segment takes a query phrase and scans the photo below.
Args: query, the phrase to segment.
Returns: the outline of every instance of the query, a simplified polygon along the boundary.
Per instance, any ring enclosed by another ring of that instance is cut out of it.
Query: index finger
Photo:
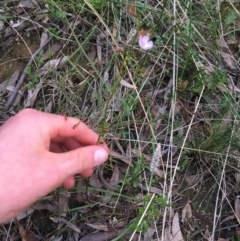
[[[65,118],[64,116],[53,114],[43,112],[32,109],[23,109],[19,114],[14,117],[17,118],[23,118],[24,125],[26,129],[26,124],[25,120],[27,119],[27,128],[31,131],[31,125],[34,126],[34,129],[38,128],[44,136],[48,135],[50,140],[59,137],[72,138],[85,145],[93,145],[97,144],[97,142],[99,135],[91,129],[85,124],[80,120],[76,118],[70,117]]]
[[[48,119],[49,117],[49,130],[50,138],[53,139],[57,137],[63,137],[72,138],[85,145],[96,145],[99,135],[90,128],[80,120],[76,118],[70,117],[64,118],[64,116],[56,115],[49,114]]]

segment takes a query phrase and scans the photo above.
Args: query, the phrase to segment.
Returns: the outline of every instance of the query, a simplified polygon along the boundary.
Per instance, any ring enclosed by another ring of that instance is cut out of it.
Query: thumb
[[[55,160],[55,164],[62,175],[63,179],[72,175],[78,174],[95,167],[101,164],[107,160],[108,156],[108,152],[103,148],[99,146],[94,145],[92,146],[82,147],[74,150],[59,154],[60,153],[52,153],[53,155],[53,159]]]

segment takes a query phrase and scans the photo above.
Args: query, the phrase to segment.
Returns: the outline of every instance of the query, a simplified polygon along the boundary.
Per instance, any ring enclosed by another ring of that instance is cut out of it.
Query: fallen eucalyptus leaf
[[[65,190],[59,193],[58,206],[58,214],[63,217],[66,217],[68,209],[68,205],[69,199],[71,195],[67,190]]]
[[[123,79],[119,82],[124,86],[128,88],[135,89],[136,89],[136,86],[133,85],[129,83]]]
[[[30,8],[34,7],[34,4],[32,0],[21,0],[18,5],[17,7],[18,7],[21,8],[19,7],[24,8]]]
[[[6,90],[7,86],[14,86],[16,82],[18,79],[20,73],[19,70],[18,70],[14,71],[14,72],[9,79],[5,80],[4,82],[0,83],[0,92],[4,92]]]
[[[237,70],[236,69],[236,62],[226,42],[223,37],[222,35],[219,40],[219,44],[221,49],[220,53],[223,59],[224,64],[230,69],[233,71]]]
[[[99,179],[97,175],[93,175],[89,178],[89,182],[90,186],[91,186],[95,188],[102,188],[103,186],[103,185]]]
[[[48,71],[55,69],[60,65],[66,62],[68,58],[68,56],[63,56],[65,57],[61,57],[57,59],[49,60],[47,63],[46,62],[44,66],[40,68],[38,74],[39,72],[39,76],[45,75]]]
[[[39,239],[36,235],[36,234],[32,232],[32,231],[28,229],[24,229],[24,228],[20,223],[16,217],[14,220],[14,221],[17,227],[22,241],[39,241]]]
[[[172,241],[184,241],[181,231],[180,226],[179,217],[178,212],[176,212],[173,218],[172,225]]]
[[[111,156],[124,162],[130,166],[132,167],[133,166],[131,162],[131,159],[127,157],[122,155],[117,152],[111,150],[110,152],[110,156]]]
[[[63,223],[67,225],[67,227],[71,229],[76,232],[81,233],[81,230],[75,225],[64,218],[60,217],[50,217],[51,220],[55,223]]]
[[[149,227],[151,228],[148,228],[146,232],[144,234],[144,240],[142,241],[147,241],[152,240],[152,236],[157,232],[156,228],[155,228]]]
[[[119,179],[119,170],[117,166],[117,164],[114,168],[112,176],[113,178],[113,180],[109,182],[106,180],[105,179],[103,175],[103,167],[99,167],[98,172],[99,170],[99,176],[101,181],[105,187],[106,189],[114,191],[118,191],[120,189],[115,185],[118,183]]]
[[[94,229],[103,231],[108,232],[109,230],[108,226],[106,225],[101,224],[97,224],[85,223],[86,225]]]
[[[48,34],[47,33],[43,31],[41,36],[40,47],[44,46],[45,43],[48,39]]]
[[[238,195],[235,200],[235,214],[238,221],[239,224],[240,222],[240,198]]]
[[[189,202],[189,200],[183,209],[182,212],[182,223],[184,223],[188,221],[192,218],[192,210]]]
[[[58,51],[62,48],[62,45],[58,43],[54,43],[51,47],[50,51],[46,51],[40,59],[42,61],[44,61],[50,58],[51,57]]]
[[[111,240],[116,237],[118,236],[126,230],[124,229],[119,229],[121,230],[116,230],[108,232],[101,232],[87,235],[83,237],[80,241],[106,241]]]

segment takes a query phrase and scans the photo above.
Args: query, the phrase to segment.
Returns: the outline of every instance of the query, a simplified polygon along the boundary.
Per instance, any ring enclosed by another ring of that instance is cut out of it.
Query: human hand
[[[67,188],[73,187],[74,183],[74,175],[79,173],[85,177],[92,175],[94,168],[107,160],[109,150],[106,144],[97,145],[98,135],[86,125],[75,118],[67,117],[67,119],[59,115],[50,114],[31,109],[25,109],[7,121],[4,125],[0,127],[0,223],[7,221],[14,217],[33,203],[47,194],[62,184]],[[78,123],[75,129],[72,127]]]

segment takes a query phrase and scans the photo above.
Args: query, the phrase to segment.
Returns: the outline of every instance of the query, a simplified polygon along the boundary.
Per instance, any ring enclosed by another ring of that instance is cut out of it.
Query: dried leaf
[[[231,215],[222,220],[220,224],[222,224],[227,221],[232,220],[236,218],[235,215]]]
[[[193,186],[199,183],[200,182],[202,182],[202,179],[203,175],[199,174],[195,174],[197,175],[189,175],[185,177],[185,181],[187,182],[189,186]]]
[[[134,16],[137,16],[135,3],[131,3],[129,6],[128,11],[128,13]]]
[[[150,165],[150,170],[151,172],[155,172],[155,169],[159,167],[160,165],[160,160],[162,159],[161,144],[159,143],[157,143],[157,146],[153,154],[152,159]]]
[[[102,188],[103,186],[103,185],[99,179],[97,175],[92,175],[89,179],[89,183],[92,187],[97,188]]]
[[[169,83],[168,83],[166,91],[164,95],[164,104],[168,103],[170,92],[171,94],[173,83],[173,79],[172,77],[169,81]]]
[[[240,237],[240,227],[238,226],[236,227],[235,228],[235,232],[237,237]]]
[[[111,240],[113,239],[125,231],[125,229],[119,229],[121,230],[116,230],[108,232],[101,232],[87,235],[82,238],[81,237],[81,241],[102,241]]]
[[[189,202],[189,200],[183,209],[182,212],[182,223],[184,223],[188,221],[192,218],[192,210]]]
[[[209,240],[207,241],[211,241],[211,236],[209,231],[209,227],[207,224],[206,227],[204,235],[203,234],[204,239]]]
[[[16,89],[15,88],[14,86],[7,86],[6,89],[7,90],[11,92],[12,92]],[[19,90],[18,93],[19,95],[23,96],[23,94],[21,90]]]
[[[64,218],[60,217],[55,217],[57,218],[53,217],[50,217],[51,220],[56,223],[63,223],[67,225],[67,227],[71,229],[76,232],[81,233],[81,230],[74,224],[70,222]]]
[[[26,99],[24,101],[24,106],[25,108],[31,106],[32,108],[36,100],[38,94],[42,87],[42,82],[40,81],[37,85],[34,91],[30,90],[28,90],[28,94]]]
[[[122,95],[121,91],[117,91],[119,92],[117,93],[116,94],[112,99],[110,103],[111,110],[113,110],[110,112],[117,112],[121,111],[121,105],[119,100],[121,100],[121,93]]]
[[[214,69],[212,65],[208,65],[207,67],[206,65],[204,72],[208,75],[212,74],[213,72],[214,74]]]
[[[19,231],[20,236],[22,241],[38,241],[39,239],[31,230],[25,229],[23,227],[19,222],[17,218],[14,219],[14,220],[16,224]]]
[[[146,96],[150,98],[153,96],[155,96],[160,94],[164,92],[169,88],[167,87],[164,88],[151,90],[152,91],[147,92]]]
[[[59,237],[54,239],[54,241],[63,241],[63,237],[61,236]]]
[[[79,178],[79,180],[77,184],[77,199],[80,203],[84,198],[85,193],[86,195],[86,183],[84,179],[85,178]]]
[[[49,113],[53,112],[52,111],[53,104],[53,100],[49,100],[49,102],[46,107],[45,106],[44,112]],[[67,119],[67,116],[66,117]]]
[[[164,232],[164,240],[162,241],[172,241],[173,239],[172,240],[172,235],[169,228],[166,228]]]
[[[41,36],[40,47],[43,47],[48,38],[48,34],[47,33],[43,31]]]
[[[158,114],[158,115],[157,115],[159,119],[159,115],[159,114],[163,116],[166,114],[168,106],[167,104],[161,106],[158,106],[157,110]]]
[[[240,222],[240,196],[237,196],[235,202],[235,214],[239,224]]]
[[[140,29],[138,32],[138,36],[146,36],[146,35],[150,37],[150,31],[146,29]]]
[[[132,89],[136,89],[136,86],[133,85],[129,83],[123,79],[119,82],[124,86]]]
[[[21,225],[17,219],[16,217],[14,220],[17,226],[20,236],[22,240],[22,241],[26,241],[25,236],[26,236],[26,232],[22,225]]]
[[[152,237],[156,232],[157,231],[156,228],[150,228],[152,227],[148,228],[146,232],[144,234],[144,241],[147,241],[152,240]]]
[[[220,53],[223,59],[224,64],[230,69],[233,71],[237,70],[236,69],[236,62],[226,42],[223,37],[222,35],[219,40],[219,44],[221,49]]]
[[[0,21],[0,31],[3,30],[4,26],[4,21]]]
[[[132,153],[139,157],[143,156],[146,161],[150,162],[151,161],[151,157],[148,155],[142,153],[141,150],[137,149],[132,149],[132,151],[131,149]]]
[[[102,46],[100,40],[101,40],[101,36],[99,35],[98,34],[96,38],[97,52],[97,58],[100,63],[102,59]]]
[[[36,234],[32,231],[31,230],[27,230],[25,238],[26,241],[39,241],[39,239]]]
[[[157,168],[156,169],[155,167],[154,172],[157,176],[162,177],[166,174],[165,173],[164,171]]]
[[[113,171],[109,184],[112,186],[116,186],[119,181],[120,177],[120,174],[119,169],[117,165],[115,165]]]
[[[95,44],[91,43],[90,44],[90,52],[88,54],[89,59],[92,61],[94,61],[96,57],[97,53]]]
[[[40,76],[44,75],[50,70],[54,69],[59,65],[61,58],[61,57],[57,59],[50,60],[46,63],[45,64],[44,66],[39,69],[39,74]]]
[[[20,73],[19,70],[18,70],[14,71],[14,72],[9,79],[4,81],[5,82],[0,83],[0,92],[2,92],[6,90],[7,86],[14,86],[18,78]]]
[[[112,156],[112,157],[120,160],[124,162],[130,166],[132,167],[133,166],[131,162],[131,159],[116,152],[111,150],[110,152],[110,156]]]
[[[19,7],[24,8],[30,8],[34,7],[34,2],[31,0],[21,0],[17,7],[21,8]]]
[[[108,189],[113,191],[117,191],[120,189],[114,185],[117,184],[116,180],[118,179],[119,182],[119,170],[117,166],[117,164],[114,168],[114,170],[112,176],[116,176],[116,177],[115,181],[112,181],[112,183],[110,183],[106,180],[105,179],[103,175],[103,169],[102,165],[101,168],[100,166],[98,170],[99,172],[99,176],[101,181],[107,190]],[[118,172],[118,174],[115,173]]]
[[[211,95],[207,95],[203,97],[204,99],[208,104],[209,108],[213,111],[217,113],[219,113],[220,99],[218,99],[214,96],[210,94]]]
[[[116,133],[114,137],[114,141],[117,146],[118,147],[122,154],[122,155],[126,156],[124,155],[125,151],[123,149],[122,144],[120,142],[121,138],[119,134]],[[127,156],[129,156],[128,154]]]
[[[235,92],[240,93],[240,88],[237,87],[234,83],[232,76],[228,75],[227,81],[228,79],[228,84],[229,88]]]
[[[112,37],[115,39],[119,38],[119,40],[120,40],[120,36],[118,34],[118,27],[116,27],[112,26]],[[120,41],[120,42],[121,42],[122,41]]]
[[[156,193],[154,194],[162,195],[163,194],[163,190],[159,188],[151,186],[152,187],[148,187],[142,184],[143,183],[138,183],[138,187],[139,187],[143,190],[145,190],[151,193]]]
[[[238,171],[235,175],[236,181],[236,185],[235,183],[236,188],[236,192],[239,192],[240,188],[240,174]]]
[[[180,226],[179,217],[178,212],[176,212],[173,218],[172,225],[172,241],[184,241],[181,231]]]
[[[108,232],[109,230],[108,226],[106,225],[101,224],[97,224],[85,223],[86,225],[94,229],[103,231]]]
[[[52,213],[57,213],[57,206],[55,205],[53,205],[49,203],[40,203],[42,202],[32,205],[32,208],[35,210],[47,210]]]
[[[212,65],[211,66],[209,62],[208,64],[210,65],[206,66],[200,61],[197,61],[196,64],[197,68],[202,69],[203,69],[206,74],[209,75],[213,73],[214,71],[214,69]]]
[[[58,43],[54,43],[51,47],[51,51],[46,51],[43,55],[40,60],[43,61],[44,61],[50,58],[51,57],[58,51],[62,48],[62,45]]]
[[[45,75],[48,71],[55,69],[60,65],[66,62],[68,58],[68,56],[63,56],[65,57],[61,57],[57,59],[49,60],[47,63],[46,62],[44,66],[39,69],[39,76]]]
[[[68,209],[69,196],[70,198],[71,194],[66,190],[65,190],[59,193],[58,206],[58,214],[63,217],[66,217]]]
[[[17,71],[13,71],[15,72],[13,73],[8,81],[8,85],[14,85],[18,79],[20,73],[19,70],[15,70]]]

